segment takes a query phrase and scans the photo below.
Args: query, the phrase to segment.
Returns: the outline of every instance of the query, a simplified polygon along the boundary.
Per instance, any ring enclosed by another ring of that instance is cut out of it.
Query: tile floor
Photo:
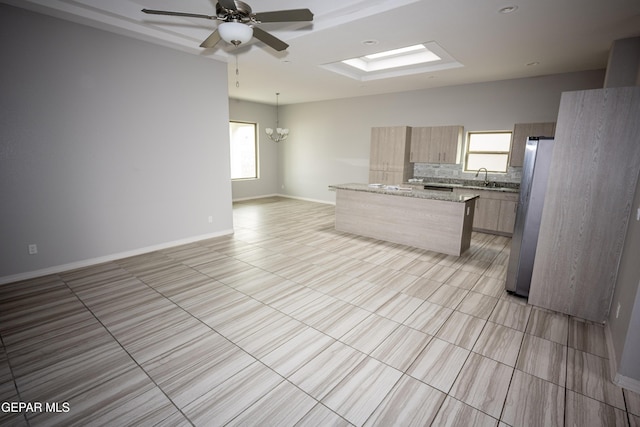
[[[608,379],[608,364],[603,327],[536,308],[502,290],[510,243],[509,238],[475,233],[471,249],[458,258],[333,231],[333,206],[275,197],[234,204],[235,234],[46,277],[0,286],[0,395],[2,402],[40,402],[43,409],[13,413],[5,405],[0,415],[1,425],[166,425],[340,426],[344,425],[525,426],[640,426],[640,396],[612,384]]]

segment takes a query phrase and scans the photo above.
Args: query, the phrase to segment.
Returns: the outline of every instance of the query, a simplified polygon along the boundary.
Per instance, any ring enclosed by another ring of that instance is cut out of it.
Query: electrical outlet
[[[28,253],[31,255],[33,255],[38,253],[37,245],[35,244],[29,244],[28,247]]]
[[[622,304],[618,303],[616,311],[616,316],[615,314],[616,320],[619,316],[620,310],[621,309],[621,305]]]
[[[213,223],[213,216],[208,216],[208,223]]]

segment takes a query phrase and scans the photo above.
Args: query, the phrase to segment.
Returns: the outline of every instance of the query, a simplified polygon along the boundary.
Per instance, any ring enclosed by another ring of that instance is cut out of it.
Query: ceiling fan
[[[313,13],[308,9],[294,9],[268,12],[254,13],[249,5],[239,0],[219,0],[216,4],[216,14],[212,15],[156,10],[142,9],[142,12],[149,14],[178,16],[200,18],[222,21],[214,32],[201,43],[200,47],[207,48],[213,48],[220,40],[224,40],[236,47],[243,43],[247,43],[253,36],[277,51],[286,50],[289,45],[255,25],[262,23],[297,21],[313,21]]]

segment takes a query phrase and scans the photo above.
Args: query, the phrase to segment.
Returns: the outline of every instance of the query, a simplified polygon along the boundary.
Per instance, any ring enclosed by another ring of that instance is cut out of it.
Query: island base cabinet
[[[335,228],[337,230],[442,253],[458,256],[470,247],[475,198],[464,202],[456,202],[389,195],[338,189],[336,196]]]

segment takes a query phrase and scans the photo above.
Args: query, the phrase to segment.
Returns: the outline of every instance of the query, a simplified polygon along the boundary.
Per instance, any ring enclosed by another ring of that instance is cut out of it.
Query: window
[[[469,132],[466,152],[465,165],[465,171],[470,172],[474,172],[481,168],[485,168],[490,172],[506,173],[507,171],[511,141],[511,132],[506,131],[502,132]]]
[[[257,152],[256,123],[230,122],[230,151],[231,179],[255,179],[258,177],[257,158]]]

